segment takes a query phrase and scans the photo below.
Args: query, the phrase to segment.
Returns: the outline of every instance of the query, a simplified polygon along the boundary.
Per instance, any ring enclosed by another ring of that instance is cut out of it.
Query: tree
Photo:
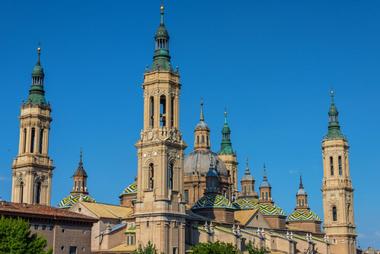
[[[149,240],[147,244],[145,247],[139,246],[138,250],[135,251],[134,254],[156,254],[158,253],[156,248],[154,244],[152,244]]]
[[[25,254],[45,254],[52,253],[52,251],[45,251],[47,244],[46,240],[40,236],[31,233],[29,223],[19,218],[18,219],[1,217],[0,220],[0,253]]]
[[[219,242],[211,243],[199,243],[193,246],[191,250],[193,254],[237,254],[241,252],[234,246],[230,243],[226,243],[217,241]]]
[[[254,247],[254,246],[251,241],[250,241],[246,247],[247,250],[249,254],[263,254],[270,253],[264,248],[259,248],[261,249]]]

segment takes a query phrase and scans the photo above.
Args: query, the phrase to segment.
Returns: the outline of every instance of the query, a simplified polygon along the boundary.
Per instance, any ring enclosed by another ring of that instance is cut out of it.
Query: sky
[[[361,247],[373,246],[380,249],[380,203],[378,186],[380,175],[380,113],[380,1],[335,0],[302,1],[212,0],[198,1],[183,0],[179,1],[165,1],[166,11],[165,21],[171,37],[170,48],[173,66],[179,66],[182,85],[181,97],[180,128],[188,145],[186,154],[192,150],[194,128],[199,119],[199,104],[202,96],[205,104],[205,119],[211,129],[212,151],[219,151],[224,108],[228,109],[233,145],[239,160],[239,175],[243,175],[246,157],[250,162],[257,188],[262,179],[264,162],[267,167],[269,180],[273,188],[273,200],[289,214],[294,208],[299,177],[302,173],[311,208],[323,218],[321,193],[322,173],[321,141],[327,130],[327,117],[330,89],[334,89],[342,128],[350,143],[350,165],[355,194],[355,218]],[[36,46],[41,42],[42,52],[41,60],[46,74],[45,82],[46,96],[52,107],[52,121],[49,152],[55,166],[53,181],[52,204],[56,204],[69,193],[72,187],[72,175],[78,164],[80,147],[84,152],[84,165],[89,176],[88,185],[90,193],[97,201],[116,204],[120,193],[136,177],[136,144],[142,125],[142,85],[144,68],[152,62],[154,42],[153,37],[159,23],[159,0],[120,1],[88,0],[47,1],[1,0],[0,5],[0,87],[1,91],[0,110],[1,119],[0,144],[0,197],[10,201],[11,189],[11,164],[17,153],[19,128],[18,117],[22,101],[26,99],[31,82],[31,72],[36,60]]]

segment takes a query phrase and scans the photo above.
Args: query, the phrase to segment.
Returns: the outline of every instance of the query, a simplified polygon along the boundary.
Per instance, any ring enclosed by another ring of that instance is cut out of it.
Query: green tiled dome
[[[213,193],[208,193],[210,194],[205,194],[202,198],[197,201],[192,208],[193,210],[205,208],[224,208],[235,209],[235,208],[231,202],[224,196],[219,194]]]
[[[287,221],[321,221],[320,217],[315,213],[312,211],[308,209],[297,209],[299,210],[295,210],[288,216]]]
[[[66,208],[66,209],[71,207],[75,204],[81,201],[90,202],[91,202],[95,203],[96,201],[91,196],[80,193],[75,193],[77,194],[71,194],[65,198],[60,201],[58,205],[59,208]]]
[[[243,198],[242,199],[238,199],[235,203],[234,201],[234,206],[238,209],[244,210],[255,209],[259,209],[262,214],[265,215],[281,215],[285,216],[286,215],[283,209],[273,204],[259,203],[257,201]]]
[[[121,194],[122,195],[129,194],[133,194],[137,193],[137,186],[136,182],[133,182],[133,183],[129,185],[125,188]]]
[[[256,200],[249,199],[243,198],[241,198],[234,202],[234,206],[239,209],[242,210],[257,209],[258,207],[258,201]]]

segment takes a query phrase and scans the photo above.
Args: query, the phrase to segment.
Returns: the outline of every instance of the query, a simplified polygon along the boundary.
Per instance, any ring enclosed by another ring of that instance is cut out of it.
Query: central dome
[[[184,170],[185,174],[191,175],[197,173],[198,171],[200,175],[206,175],[208,172],[210,167],[211,161],[215,166],[217,172],[220,175],[228,176],[227,169],[224,163],[217,155],[217,154],[209,150],[196,150],[192,152],[185,158],[184,165]]]

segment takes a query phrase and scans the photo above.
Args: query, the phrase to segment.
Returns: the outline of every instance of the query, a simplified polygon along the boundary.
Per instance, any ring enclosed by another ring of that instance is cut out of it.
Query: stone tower
[[[155,49],[152,67],[144,73],[144,82],[142,86],[144,94],[144,123],[140,139],[136,144],[138,159],[137,189],[138,189],[135,209],[136,223],[136,235],[137,245],[146,245],[149,241],[156,245],[159,253],[172,254],[185,253],[185,202],[183,198],[183,181],[184,151],[186,147],[179,129],[179,101],[181,85],[178,71],[172,69],[169,52],[169,35],[164,23],[164,7],[161,5],[161,21],[155,36]]]
[[[52,120],[51,115],[51,110],[50,105],[45,101],[44,80],[44,72],[40,60],[41,49],[37,48],[38,60],[32,72],[32,84],[29,93],[28,99],[22,104],[20,118],[20,133],[18,154],[13,162],[12,171],[12,202],[21,203],[50,205],[51,194],[52,174],[54,168],[52,160],[48,157],[48,148],[50,125]]]
[[[254,188],[255,182],[254,177],[252,176],[250,171],[248,159],[246,161],[246,167],[244,175],[242,178],[241,183],[241,191],[239,195],[242,198],[246,198],[256,200],[258,200],[258,195],[256,191],[255,190],[255,186]]]
[[[338,119],[338,111],[334,102],[334,93],[331,91],[331,103],[329,113],[329,121],[328,132],[322,142],[323,167],[324,171],[323,183],[322,187],[324,215],[324,229],[331,243],[331,254],[352,254],[356,253],[356,237],[354,217],[353,188],[350,175],[349,160],[349,146],[348,141],[342,133],[340,127]]]
[[[227,168],[230,179],[231,191],[230,195],[236,197],[238,193],[238,171],[237,173],[238,166],[237,157],[232,147],[231,136],[231,130],[228,123],[227,118],[227,111],[225,111],[224,114],[224,123],[222,131],[222,137],[221,148],[218,154],[219,158],[224,162]]]

